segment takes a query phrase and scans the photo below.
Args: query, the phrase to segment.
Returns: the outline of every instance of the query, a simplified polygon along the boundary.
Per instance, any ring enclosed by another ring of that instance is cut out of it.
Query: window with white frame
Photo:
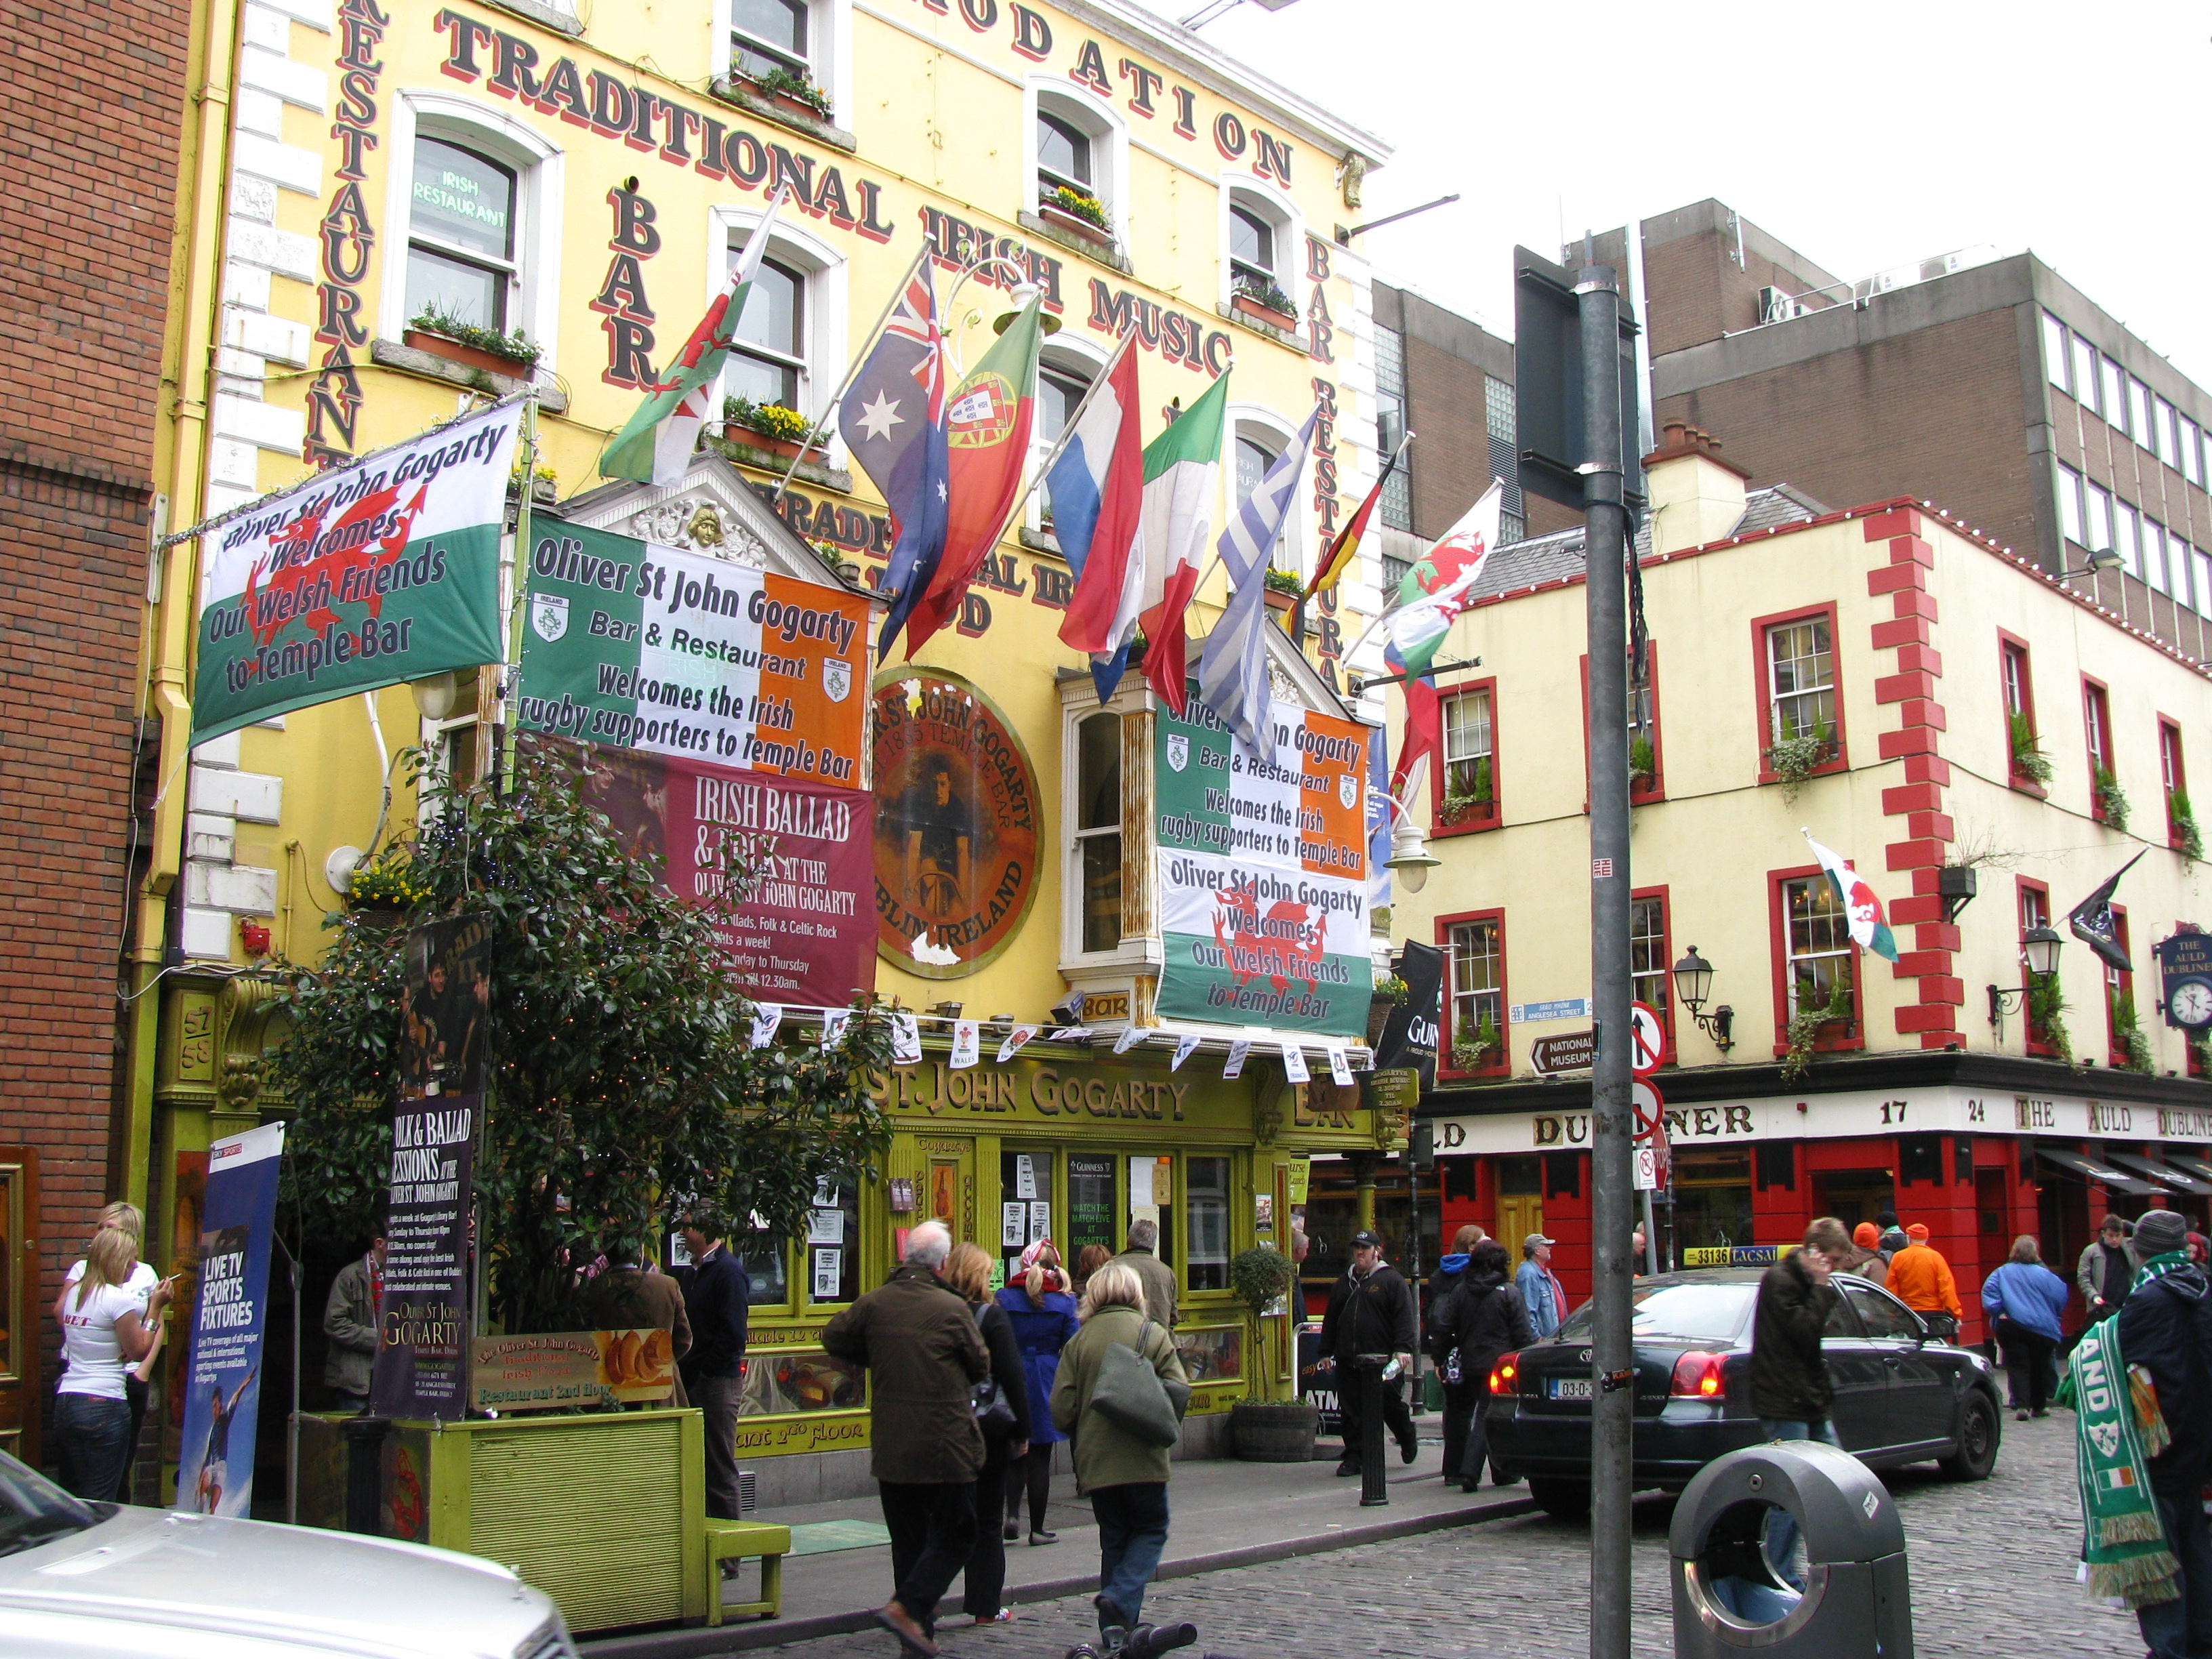
[[[2045,311],[2042,316],[2045,357],[2047,376],[2051,386],[2062,392],[2071,392],[2068,332],[2062,322],[2053,314]]]
[[[783,260],[764,256],[752,280],[725,373],[726,393],[757,404],[798,410],[808,368],[806,349],[807,286],[805,273]]]
[[[2102,358],[2103,393],[2100,401],[2101,412],[2106,421],[2124,434],[2130,428],[2126,377],[2120,365],[2109,356]]]
[[[1407,398],[1404,368],[1404,336],[1400,331],[1378,325],[1375,332],[1377,416],[1377,452],[1385,460],[1396,451],[1406,433]],[[1410,470],[1403,459],[1385,483],[1378,509],[1383,523],[1393,529],[1412,531]]]
[[[2154,398],[2154,449],[2161,461],[2178,471],[2181,466],[2177,439],[2179,412],[2170,402],[2160,397]]]
[[[2131,405],[2131,427],[2134,437],[2139,446],[2155,453],[2157,421],[2154,394],[2146,383],[2130,377]]]
[[[729,0],[731,27],[731,67],[738,73],[754,78],[780,71],[811,79],[810,8],[806,0]]]
[[[1443,790],[1449,802],[1464,803],[1461,810],[1480,814],[1493,808],[1496,801],[1494,731],[1491,690],[1485,688],[1444,697],[1441,709],[1444,751]]]
[[[1665,898],[1656,895],[1631,899],[1631,965],[1632,997],[1660,1013],[1663,1024],[1670,1025],[1671,1006]]]
[[[1231,292],[1274,309],[1296,314],[1296,304],[1288,292],[1297,236],[1290,214],[1270,197],[1253,188],[1232,184],[1227,188],[1227,249]]]
[[[1240,506],[1258,489],[1266,474],[1281,455],[1283,446],[1279,441],[1270,441],[1270,435],[1241,425],[1234,440],[1234,500]]]
[[[1504,1022],[1500,927],[1496,919],[1452,925],[1448,934],[1451,982],[1452,1065],[1455,1069],[1471,1070],[1493,1064],[1502,1056]]]
[[[1771,742],[1810,737],[1824,743],[1832,741],[1835,720],[1834,666],[1830,625],[1825,616],[1769,627],[1765,634]]]
[[[1030,144],[1036,202],[1111,233],[1116,218],[1119,130],[1113,119],[1093,103],[1057,88],[1038,88]]]
[[[1113,951],[1121,941],[1123,859],[1121,826],[1121,716],[1103,711],[1084,717],[1075,726],[1077,796],[1075,803],[1072,878],[1079,896],[1080,948],[1085,954]]]
[[[2202,549],[2193,549],[2191,552],[2195,605],[2199,615],[2212,619],[2212,553]]]
[[[2142,520],[2142,569],[2143,579],[2154,592],[2164,593],[2167,592],[2166,536],[2163,526],[2146,514]]]
[[[2194,602],[2191,592],[2191,583],[2195,562],[2195,551],[2180,536],[2169,532],[2167,537],[2167,569],[2172,595],[2178,605],[2193,609]]]
[[[2099,386],[2100,352],[2077,332],[2071,335],[2074,396],[2083,407],[2092,412],[2097,412],[2100,407]]]
[[[2189,482],[2203,486],[2207,481],[2203,467],[2200,428],[2195,421],[2185,415],[2179,417],[2180,469]]]
[[[1059,441],[1089,392],[1095,373],[1094,366],[1064,349],[1048,346],[1041,355],[1033,441],[1039,465]],[[1053,516],[1049,482],[1040,482],[1037,492],[1041,528],[1051,529]]]
[[[2084,539],[2081,502],[2082,475],[2071,468],[2058,463],[2056,471],[2056,497],[2062,533],[2067,539],[2080,544]]]
[[[2094,483],[2086,484],[2087,518],[2084,544],[2093,552],[2104,550],[2113,546],[2112,518],[2112,499],[2110,492]]]
[[[1825,874],[1786,879],[1782,883],[1785,931],[1784,949],[1789,1014],[1793,1018],[1806,1010],[1847,1006],[1851,986],[1852,944],[1848,916],[1831,880]]]
[[[431,313],[455,323],[505,334],[509,331],[510,300],[518,280],[517,246],[518,170],[472,147],[422,131],[415,136],[408,222],[406,311],[409,320]]]
[[[2113,507],[2114,549],[2122,557],[2124,569],[2128,574],[2141,576],[2142,566],[2140,518],[2136,507],[2116,497]]]

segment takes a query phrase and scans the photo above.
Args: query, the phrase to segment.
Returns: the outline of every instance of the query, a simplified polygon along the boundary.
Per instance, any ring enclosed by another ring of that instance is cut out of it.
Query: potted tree
[[[1237,1255],[1230,1263],[1231,1288],[1246,1310],[1245,1399],[1231,1407],[1230,1427],[1236,1456],[1245,1461],[1299,1462],[1309,1461],[1318,1424],[1318,1409],[1302,1399],[1285,1401],[1269,1398],[1263,1322],[1267,1310],[1291,1291],[1296,1272],[1289,1257],[1270,1245],[1260,1245]]]

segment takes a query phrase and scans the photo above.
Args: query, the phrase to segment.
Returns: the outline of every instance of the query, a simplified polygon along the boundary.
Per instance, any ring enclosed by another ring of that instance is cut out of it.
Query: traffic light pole
[[[1626,581],[1630,516],[1625,503],[1618,278],[1613,268],[1589,264],[1578,271],[1576,285],[1583,359],[1586,511],[1593,1008],[1599,1041],[1592,1076],[1593,1371],[1590,1659],[1629,1659],[1631,1484],[1633,1374],[1630,1328],[1632,1140]]]

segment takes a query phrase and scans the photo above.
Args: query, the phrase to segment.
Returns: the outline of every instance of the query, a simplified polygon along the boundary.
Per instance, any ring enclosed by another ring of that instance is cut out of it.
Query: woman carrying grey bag
[[[1188,1396],[1188,1380],[1169,1333],[1146,1317],[1142,1285],[1133,1270],[1120,1263],[1108,1263],[1090,1278],[1080,1311],[1083,1327],[1063,1351],[1051,1398],[1053,1421],[1072,1438],[1079,1492],[1089,1496],[1101,1534],[1101,1590],[1095,1600],[1103,1647],[1110,1653],[1139,1620],[1145,1589],[1165,1547],[1169,1522],[1170,1445],[1157,1443],[1157,1434],[1133,1432],[1097,1407],[1099,1381],[1109,1352],[1118,1346],[1142,1356],[1177,1414]]]

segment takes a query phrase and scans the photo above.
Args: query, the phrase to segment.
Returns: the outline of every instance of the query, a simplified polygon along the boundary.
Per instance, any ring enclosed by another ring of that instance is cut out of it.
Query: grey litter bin
[[[1850,1454],[1823,1443],[1792,1440],[1728,1453],[1700,1470],[1679,1499],[1669,1531],[1676,1659],[1754,1654],[1764,1659],[1911,1659],[1913,1653],[1905,1540],[1893,1498],[1874,1474]]]

